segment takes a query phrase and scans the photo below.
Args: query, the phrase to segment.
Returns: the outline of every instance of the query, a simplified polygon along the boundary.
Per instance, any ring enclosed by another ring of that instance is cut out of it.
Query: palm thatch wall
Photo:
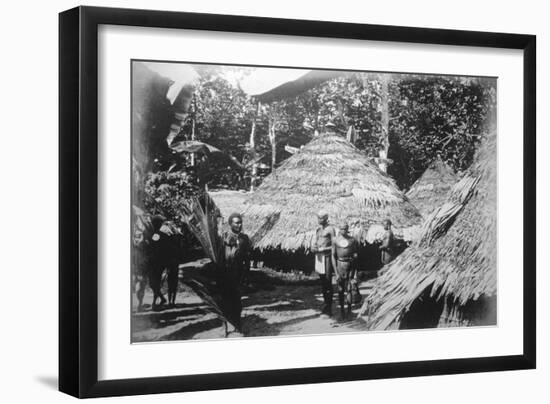
[[[376,282],[375,293],[362,307],[362,314],[372,329],[417,328],[420,323],[425,326],[482,325],[496,324],[497,263],[497,217],[496,136],[492,136],[480,147],[474,164],[465,175],[453,188],[446,202],[429,217],[423,226],[422,237],[394,261],[382,269]]]
[[[228,217],[233,213],[242,213],[244,209],[244,205],[248,195],[248,192],[243,191],[231,190],[217,190],[213,191],[208,191],[211,197],[219,209],[224,219],[224,222],[226,222]]]
[[[377,236],[376,228],[381,229],[380,222],[389,217],[394,225],[396,234],[403,236],[402,230],[421,223],[421,217],[417,210],[397,187],[392,179],[371,162],[366,155],[341,136],[334,134],[325,134],[318,136],[287,160],[276,170],[266,178],[258,189],[247,198],[244,223],[256,232],[254,243],[256,249],[263,251],[278,250],[287,253],[302,251],[308,253],[312,245],[317,225],[317,213],[324,209],[329,215],[329,221],[333,224],[348,222],[352,231],[361,242],[372,242]],[[269,226],[265,226],[266,218],[275,218]],[[256,231],[263,227],[263,231]]]
[[[431,213],[445,201],[449,192],[458,180],[458,177],[450,166],[440,159],[436,159],[413,185],[409,190],[406,195],[424,217],[427,217]]]

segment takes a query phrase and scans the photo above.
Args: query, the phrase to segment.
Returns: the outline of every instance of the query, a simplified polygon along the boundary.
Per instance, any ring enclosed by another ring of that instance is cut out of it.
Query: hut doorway
[[[460,306],[454,303],[450,297],[447,298],[447,303],[439,323],[439,327],[481,326],[496,325],[497,321],[496,304],[496,296],[489,297],[484,295],[475,300],[470,300],[464,305]]]
[[[399,329],[413,329],[445,327],[483,326],[496,325],[497,321],[496,306],[496,296],[482,296],[475,300],[468,301],[464,306],[459,306],[453,302],[452,297],[442,298],[437,300],[431,296],[431,286],[429,286],[423,292],[411,305],[410,308],[403,316],[400,323]]]
[[[435,328],[437,327],[444,308],[444,303],[443,299],[437,300],[431,296],[431,291],[432,287],[430,284],[422,293],[411,305],[408,311],[403,315],[398,329],[414,329]]]

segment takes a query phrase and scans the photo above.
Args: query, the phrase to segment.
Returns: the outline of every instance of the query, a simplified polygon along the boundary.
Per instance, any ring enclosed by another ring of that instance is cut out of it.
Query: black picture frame
[[[80,398],[283,385],[495,371],[536,368],[536,360],[536,91],[536,36],[526,35],[313,21],[143,10],[80,7],[59,13],[59,292],[59,390]],[[523,269],[523,351],[521,355],[326,367],[304,368],[98,381],[98,281],[98,28],[99,24],[285,35],[447,45],[518,49],[523,51],[523,145],[524,256]]]

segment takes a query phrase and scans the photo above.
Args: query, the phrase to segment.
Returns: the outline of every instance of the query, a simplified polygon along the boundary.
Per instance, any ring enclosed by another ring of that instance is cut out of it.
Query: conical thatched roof
[[[438,302],[444,297],[457,309],[482,297],[489,298],[496,296],[497,278],[497,255],[496,144],[496,140],[493,136],[481,146],[474,164],[460,181],[453,188],[446,202],[430,216],[424,225],[422,238],[390,264],[382,269],[381,274],[376,283],[376,294],[373,298],[374,306],[362,308],[372,312],[372,316],[368,319],[371,329],[384,329],[396,327],[416,299],[427,293]]]
[[[458,179],[452,168],[440,159],[436,159],[412,186],[406,195],[424,217],[426,217],[431,213],[445,201],[449,192],[456,183]]]
[[[267,218],[276,218],[268,228],[264,226],[262,234],[256,234],[255,248],[262,250],[273,249],[292,251],[303,249],[307,252],[311,247],[317,225],[316,213],[324,209],[329,215],[329,220],[333,225],[346,221],[361,241],[367,241],[369,227],[374,224],[380,224],[386,217],[391,219],[398,235],[400,230],[417,224],[422,220],[417,210],[397,187],[392,179],[370,162],[366,155],[342,137],[335,134],[325,134],[316,137],[274,171],[248,199],[245,211],[245,225],[253,232],[264,224]]]
[[[244,204],[249,193],[244,191],[232,190],[217,190],[208,192],[216,204],[225,220],[233,213],[242,213],[244,208]]]

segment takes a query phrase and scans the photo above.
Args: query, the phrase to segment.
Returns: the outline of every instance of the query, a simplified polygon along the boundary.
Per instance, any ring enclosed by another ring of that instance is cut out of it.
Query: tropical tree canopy
[[[292,96],[264,102],[245,92],[239,85],[260,69],[247,67],[202,65],[194,67],[198,74],[188,112],[178,115],[179,125],[170,125],[169,117],[174,115],[174,106],[169,101],[163,101],[163,93],[171,84],[156,73],[147,72],[158,84],[159,92],[143,85],[137,86],[135,110],[141,119],[134,119],[134,132],[139,132],[135,159],[139,162],[146,161],[145,168],[154,171],[176,169],[196,173],[198,162],[194,153],[181,153],[169,148],[168,143],[178,141],[200,141],[222,151],[203,160],[202,170],[208,171],[205,176],[209,188],[248,189],[253,175],[258,182],[290,157],[293,151],[311,141],[315,130],[321,131],[327,122],[333,122],[343,137],[352,126],[355,146],[373,158],[378,157],[387,142],[388,173],[402,190],[407,190],[436,159],[440,159],[456,172],[465,170],[471,163],[478,144],[492,128],[489,123],[495,122],[496,100],[496,79],[404,74],[350,73],[323,81],[301,93],[287,89]],[[191,165],[190,154],[195,159]],[[148,99],[156,106],[149,106]],[[301,83],[300,77],[293,82]]]

